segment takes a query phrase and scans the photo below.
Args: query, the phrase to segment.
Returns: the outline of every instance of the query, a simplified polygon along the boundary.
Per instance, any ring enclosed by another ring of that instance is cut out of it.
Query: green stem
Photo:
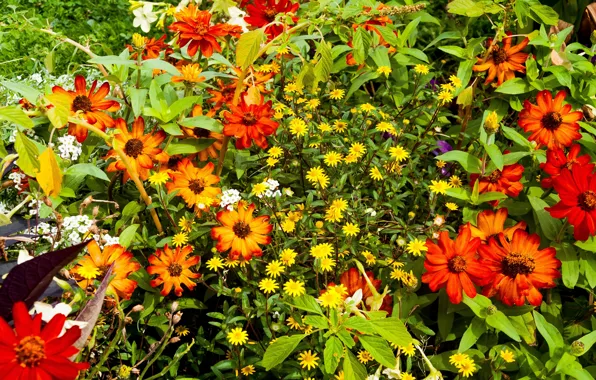
[[[180,361],[180,359],[186,355],[190,350],[191,348],[195,343],[194,338],[192,341],[185,350],[181,353],[177,355],[175,355],[174,359],[159,373],[146,379],[147,380],[152,380],[162,378],[168,372],[170,368]]]
[[[142,380],[144,376],[149,369],[153,364],[156,361],[161,357],[161,355],[165,349],[174,330],[173,325],[172,325],[166,334],[166,337],[161,345],[159,349],[152,359],[149,361],[143,370],[138,379],[138,380]]]

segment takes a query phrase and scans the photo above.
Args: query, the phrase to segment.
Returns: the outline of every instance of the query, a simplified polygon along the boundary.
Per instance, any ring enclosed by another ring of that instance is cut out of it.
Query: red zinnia
[[[458,305],[463,299],[462,290],[471,298],[475,297],[477,292],[474,284],[483,285],[487,276],[486,270],[480,264],[476,258],[478,248],[481,244],[481,239],[472,237],[469,223],[462,227],[455,241],[451,240],[447,231],[442,231],[439,236],[438,245],[428,238],[426,243],[428,250],[424,264],[427,272],[422,275],[422,282],[429,284],[430,289],[435,292],[444,287],[451,302]]]
[[[480,264],[492,273],[491,279],[483,290],[483,294],[490,297],[498,293],[498,298],[505,304],[509,306],[522,306],[527,298],[531,305],[538,306],[542,303],[542,295],[538,289],[555,287],[554,279],[562,276],[558,270],[561,263],[556,257],[556,250],[551,246],[539,251],[540,239],[537,234],[530,234],[522,230],[516,230],[510,243],[503,233],[498,235],[498,241],[493,237],[489,240],[489,244],[480,246],[479,251],[481,255]]]
[[[479,181],[479,193],[494,192],[500,192],[512,197],[517,197],[523,189],[523,185],[519,182],[523,175],[524,167],[519,164],[505,165],[502,171],[497,169],[488,175],[482,176],[478,174],[472,174],[470,177],[470,185],[473,189],[477,180]],[[498,204],[498,201],[490,203],[494,205]]]
[[[528,99],[524,103],[524,108],[519,115],[518,125],[526,132],[532,132],[527,140],[535,141],[541,146],[545,145],[550,149],[557,147],[566,147],[571,145],[575,140],[579,140],[581,136],[579,132],[580,127],[577,122],[583,118],[583,113],[580,111],[570,112],[573,107],[569,104],[562,105],[567,93],[563,90],[559,91],[553,101],[551,92],[547,90],[543,90],[538,93],[536,97],[537,105],[532,104]]]
[[[287,0],[254,0],[254,3],[248,5],[246,8],[248,15],[244,19],[248,24],[256,28],[260,28],[273,22],[278,14],[283,13],[295,13],[298,9],[300,5]],[[270,40],[276,37],[282,33],[285,25],[275,24],[267,26],[265,32],[268,36]],[[293,16],[292,18],[293,22],[297,22],[299,17]]]
[[[341,274],[340,279],[340,283],[346,287],[347,291],[344,298],[351,297],[360,289],[362,292],[362,300],[366,301],[368,299],[374,296],[364,276],[361,275],[357,268],[353,267]],[[386,295],[383,299],[382,307],[378,310],[386,311],[390,316],[392,313],[392,295]],[[371,271],[367,271],[366,274],[368,278],[376,290],[379,291],[381,286],[381,279],[374,279],[374,275]],[[327,287],[336,286],[332,281]],[[325,292],[324,289],[321,294]]]
[[[583,165],[574,164],[571,170],[564,168],[559,175],[553,179],[553,188],[559,193],[560,200],[557,204],[549,208],[544,208],[555,218],[563,218],[567,217],[570,224],[574,226],[574,239],[585,241],[591,236],[596,235],[596,176],[592,173],[593,169],[593,165]]]
[[[263,149],[268,147],[266,136],[274,134],[279,124],[270,118],[274,113],[272,109],[272,102],[270,101],[263,103],[263,96],[259,104],[247,104],[243,98],[238,106],[228,105],[231,111],[225,111],[223,115],[225,119],[223,133],[227,136],[233,136],[237,138],[236,143],[236,148],[241,149],[245,149],[251,147],[253,139],[255,144]]]
[[[221,53],[222,49],[216,38],[225,36],[229,34],[230,30],[222,24],[211,25],[211,12],[199,10],[197,6],[193,4],[189,4],[188,6],[175,14],[176,21],[169,26],[170,30],[177,33],[178,40],[177,43],[181,48],[188,44],[187,52],[190,57],[194,56],[200,48],[202,54],[206,57],[210,57],[214,51]]]
[[[546,154],[547,158],[546,162],[540,164],[541,169],[550,176],[541,180],[542,187],[547,188],[552,188],[552,183],[553,179],[560,175],[562,169],[564,168],[571,169],[574,164],[587,165],[593,169],[595,165],[590,163],[591,158],[588,154],[581,156],[579,156],[581,148],[579,144],[573,144],[570,149],[566,157],[564,149],[558,148],[548,149]]]
[[[89,368],[89,363],[74,363],[68,359],[79,352],[73,345],[82,333],[78,326],[71,327],[60,337],[67,316],[58,313],[42,328],[42,315],[38,314],[33,317],[29,315],[26,305],[22,302],[16,302],[13,307],[14,331],[4,319],[0,318],[0,369],[1,377],[5,379],[62,380],[76,379],[80,371]]]

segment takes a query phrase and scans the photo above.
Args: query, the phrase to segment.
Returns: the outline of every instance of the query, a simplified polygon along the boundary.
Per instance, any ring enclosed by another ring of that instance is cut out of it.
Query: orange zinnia
[[[428,238],[426,243],[428,250],[424,264],[427,272],[422,275],[422,282],[429,284],[431,291],[435,292],[445,287],[451,303],[458,304],[463,300],[462,290],[471,298],[475,297],[477,292],[474,284],[481,285],[485,283],[487,275],[486,269],[481,266],[476,257],[478,248],[481,244],[481,239],[471,237],[470,223],[462,227],[455,241],[451,240],[447,231],[442,231],[439,236],[438,245]]]
[[[490,210],[485,210],[480,213],[477,218],[477,227],[471,225],[471,230],[472,236],[480,238],[483,242],[487,242],[490,237],[498,235],[500,233],[504,233],[505,237],[510,241],[513,236],[514,232],[518,230],[518,229],[525,230],[527,224],[523,221],[519,222],[513,226],[508,228],[503,228],[508,215],[508,208],[501,208],[494,212]]]
[[[523,175],[524,167],[519,164],[505,165],[502,171],[497,169],[487,176],[481,176],[478,174],[472,174],[470,177],[470,184],[473,189],[477,180],[479,181],[479,193],[494,192],[500,192],[512,197],[517,197],[523,189],[523,185],[519,182]],[[498,201],[489,202],[494,206],[498,205]]]
[[[87,246],[88,254],[81,259],[73,271],[76,275],[79,286],[84,289],[92,285],[95,280],[102,280],[104,275],[110,266],[114,264],[112,272],[113,277],[108,287],[108,292],[114,292],[118,297],[129,300],[137,285],[137,282],[127,278],[130,274],[139,270],[140,264],[133,260],[133,255],[123,247],[117,244],[104,247],[103,252],[96,241],[91,241]]]
[[[212,238],[218,241],[216,248],[219,252],[224,252],[231,249],[229,256],[231,260],[236,260],[241,256],[246,260],[250,260],[253,255],[259,257],[263,254],[259,244],[266,245],[271,243],[271,237],[267,235],[272,231],[273,227],[269,222],[269,216],[263,216],[253,217],[253,213],[255,209],[255,204],[250,204],[245,210],[245,202],[239,201],[237,206],[238,211],[232,210],[233,211],[226,210],[218,212],[216,218],[223,226],[212,228],[211,233]]]
[[[195,127],[193,128],[180,126],[186,137],[201,139],[211,139],[215,140],[210,146],[198,153],[199,159],[201,161],[207,161],[209,157],[216,159],[219,157],[219,152],[223,144],[224,135],[220,133],[215,132],[199,127]],[[191,113],[192,117],[202,116],[202,107],[199,105],[195,105]]]
[[[528,140],[537,142],[539,146],[547,146],[549,149],[567,147],[571,145],[575,141],[581,138],[579,131],[580,127],[577,122],[583,118],[583,113],[580,111],[570,112],[573,107],[569,104],[563,104],[566,94],[565,90],[559,91],[553,101],[551,92],[547,90],[543,90],[538,93],[536,97],[537,105],[532,104],[529,100],[525,100],[524,105],[524,109],[519,113],[518,125],[526,132],[531,132]]]
[[[166,57],[174,51],[165,41],[167,35],[165,34],[157,40],[155,37],[150,38],[146,38],[146,41],[141,52],[141,56],[143,60],[160,58],[161,51],[165,51],[165,55]],[[134,52],[130,57],[130,59],[135,60],[137,59],[138,55],[135,48],[131,45],[127,45],[127,47],[130,52]]]
[[[196,168],[188,158],[184,158],[177,164],[177,171],[170,171],[168,174],[173,181],[165,184],[169,194],[178,191],[177,195],[181,196],[186,202],[188,207],[192,207],[201,204],[206,208],[216,201],[217,196],[221,193],[221,188],[211,186],[217,184],[220,178],[212,173],[214,169],[214,164],[210,162],[202,168]]]
[[[261,95],[260,104],[247,104],[243,98],[238,106],[228,105],[231,111],[225,111],[223,115],[225,119],[223,133],[227,136],[233,136],[237,138],[236,143],[236,148],[241,149],[250,148],[254,139],[255,144],[264,150],[268,145],[266,136],[274,134],[279,124],[270,118],[274,115],[271,101],[265,102]]]
[[[154,133],[144,134],[145,125],[143,117],[138,117],[133,124],[132,131],[128,132],[128,127],[123,119],[117,119],[115,128],[121,132],[114,137],[114,143],[124,151],[135,171],[141,180],[145,180],[149,177],[150,171],[154,166],[154,162],[167,162],[169,158],[168,154],[158,147],[164,140],[167,134],[162,130]],[[109,164],[106,170],[107,172],[124,171],[123,182],[129,181],[130,174],[122,161],[114,149],[111,149],[104,158],[116,158],[116,161]]]
[[[496,77],[500,86],[505,81],[515,78],[515,72],[526,73],[524,64],[529,54],[521,52],[529,43],[529,39],[525,38],[521,43],[512,47],[511,44],[512,40],[511,33],[508,32],[508,37],[503,38],[503,45],[501,48],[497,43],[492,47],[486,60],[482,58],[478,58],[479,64],[473,66],[473,71],[481,72],[488,71],[488,75],[485,81],[485,85],[491,83]],[[489,46],[493,44],[490,38],[488,41]]]
[[[226,85],[221,79],[217,79],[217,89],[213,89],[207,88],[207,91],[212,97],[206,100],[210,103],[213,103],[213,108],[208,114],[208,116],[213,116],[223,105],[227,104],[231,104],[234,96],[236,86],[234,84],[230,84]]]
[[[479,248],[482,266],[492,273],[487,285],[483,290],[483,294],[490,297],[496,294],[503,303],[509,306],[522,306],[527,298],[531,305],[538,306],[542,303],[542,295],[538,289],[555,287],[554,279],[562,276],[559,270],[561,263],[556,257],[556,250],[551,246],[539,251],[540,239],[537,234],[530,235],[526,231],[518,230],[514,234],[510,242],[503,233],[499,234],[498,239],[492,236],[488,245],[484,245]]]
[[[91,87],[88,91],[85,78],[79,75],[75,77],[74,85],[75,91],[66,90],[59,86],[53,86],[51,95],[46,96],[50,101],[69,105],[71,117],[78,114],[90,124],[94,125],[103,131],[108,127],[114,127],[114,120],[103,111],[115,112],[120,109],[120,105],[117,101],[104,99],[110,93],[110,86],[108,82],[103,83],[96,92],[97,81],[93,82]],[[77,141],[81,143],[85,140],[88,134],[88,130],[84,127],[73,123],[69,123],[68,133],[76,137]]]
[[[192,253],[193,247],[188,245],[184,247],[177,247],[175,251],[169,248],[167,243],[162,250],[157,249],[154,255],[150,256],[148,260],[151,265],[147,268],[147,272],[152,275],[157,274],[158,278],[151,280],[150,284],[153,288],[165,284],[160,295],[167,296],[174,287],[176,296],[181,297],[183,290],[180,284],[185,284],[188,289],[192,291],[197,284],[191,280],[200,278],[201,274],[192,272],[190,268],[198,264],[201,258],[195,255],[189,258],[188,255]]]

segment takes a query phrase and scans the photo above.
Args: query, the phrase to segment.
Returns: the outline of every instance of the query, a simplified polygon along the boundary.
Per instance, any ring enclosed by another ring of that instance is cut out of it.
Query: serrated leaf
[[[258,29],[244,33],[241,35],[236,45],[236,65],[242,68],[242,70],[246,70],[257,59],[261,44],[264,40],[265,34],[262,29]]]
[[[0,120],[4,120],[21,126],[28,129],[33,129],[34,125],[33,121],[29,118],[21,108],[17,107],[0,107]]]
[[[386,340],[375,336],[363,335],[359,336],[359,340],[365,350],[369,352],[375,360],[381,364],[386,367],[392,368],[392,366],[395,366],[396,360],[395,356],[392,350],[388,344]]]
[[[353,38],[353,57],[356,63],[361,64],[365,61],[368,56],[368,51],[370,47],[372,41],[372,37],[370,35],[363,27],[359,27],[355,32]]]
[[[344,380],[361,380],[367,378],[367,372],[365,367],[359,362],[351,351],[347,350],[344,359],[343,364],[344,376]]]
[[[306,335],[304,334],[297,334],[299,335],[283,336],[279,338],[268,347],[260,364],[268,371],[280,364],[290,355]]]
[[[58,164],[54,153],[51,148],[46,148],[39,157],[39,161],[40,167],[39,171],[36,175],[36,179],[46,196],[56,197],[60,194],[63,176]]]
[[[15,149],[19,156],[17,164],[22,171],[26,174],[31,177],[35,177],[40,167],[39,159],[38,161],[39,152],[36,146],[26,135],[19,131],[17,133],[15,140]]]
[[[343,354],[343,345],[340,340],[336,337],[332,335],[327,341],[325,345],[324,354],[324,359],[325,371],[330,374],[335,373]]]
[[[392,317],[388,318],[370,320],[369,322],[378,335],[386,339],[386,340],[399,346],[408,346],[412,342],[412,338],[404,324],[399,318]]]
[[[322,309],[320,307],[318,303],[314,297],[305,294],[299,297],[294,297],[288,304],[294,307],[314,314],[323,315]]]

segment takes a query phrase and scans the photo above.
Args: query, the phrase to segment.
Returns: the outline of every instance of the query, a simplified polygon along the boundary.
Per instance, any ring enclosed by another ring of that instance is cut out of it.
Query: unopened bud
[[[174,337],[170,339],[169,343],[178,343],[180,340],[180,338],[178,337]]]
[[[99,214],[99,206],[95,206],[93,209],[92,214],[94,218],[98,216],[97,215]]]
[[[497,112],[493,111],[486,117],[484,124],[484,128],[487,134],[491,135],[497,132],[499,128],[499,124]]]
[[[130,317],[128,316],[126,317],[125,318],[125,324],[131,324],[133,321],[134,320]]]
[[[176,301],[174,301],[171,306],[171,312],[173,313],[177,311],[179,306],[178,302]]]
[[[138,33],[134,33],[132,37],[132,41],[135,48],[139,49],[143,49],[146,43],[147,39],[147,38],[143,36]]]
[[[118,371],[118,379],[123,379],[125,380],[130,378],[130,376],[132,368],[125,365],[121,365]]]
[[[140,305],[137,305],[132,308],[132,312],[133,312],[137,313],[142,311],[144,310],[144,306],[139,304]]]
[[[582,109],[584,116],[588,121],[591,121],[595,119],[596,117],[596,108],[592,107],[594,106],[589,105],[585,104],[587,105],[583,105],[581,109]]]
[[[487,307],[486,311],[488,315],[495,315],[498,310],[496,306],[492,305],[488,307]]]
[[[182,312],[176,312],[172,317],[172,321],[174,325],[178,324],[180,322],[182,314]]]
[[[574,355],[578,356],[584,353],[585,349],[585,347],[584,343],[578,340],[575,340],[571,345],[571,353]]]

